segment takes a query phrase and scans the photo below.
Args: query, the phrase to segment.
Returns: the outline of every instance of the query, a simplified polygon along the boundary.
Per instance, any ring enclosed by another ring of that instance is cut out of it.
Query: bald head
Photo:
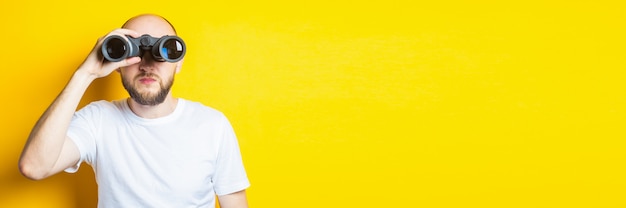
[[[154,37],[160,37],[166,35],[176,35],[176,32],[173,26],[169,21],[162,17],[157,15],[151,14],[143,14],[134,17],[128,20],[121,28],[129,29],[133,30],[141,34],[148,34]]]

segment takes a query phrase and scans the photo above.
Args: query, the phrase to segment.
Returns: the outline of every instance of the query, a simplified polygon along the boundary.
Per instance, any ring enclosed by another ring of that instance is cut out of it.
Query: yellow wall
[[[1,0],[0,15],[3,23],[0,38],[2,114],[0,121],[3,135],[0,144],[0,207],[87,207],[95,205],[95,186],[90,168],[83,168],[78,175],[63,174],[38,182],[27,181],[17,172],[17,160],[30,128],[63,86],[99,37],[134,15],[146,12],[159,13],[170,19],[190,47],[182,71],[176,78],[174,95],[202,102],[223,111],[231,120],[240,140],[242,152],[252,185],[248,192],[251,207],[603,207],[626,207],[625,131],[626,105],[626,59],[625,6],[614,1],[587,3],[580,1],[505,3],[501,1],[366,1],[154,1],[150,2],[126,1],[30,1]],[[126,95],[116,75],[95,82],[82,103],[98,99],[118,99]]]

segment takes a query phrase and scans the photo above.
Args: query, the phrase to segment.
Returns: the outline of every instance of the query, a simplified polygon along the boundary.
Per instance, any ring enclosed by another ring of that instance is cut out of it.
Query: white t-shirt
[[[89,164],[93,167],[98,185],[98,207],[215,207],[215,194],[223,195],[247,189],[250,185],[244,168],[237,140],[229,121],[221,112],[196,102],[180,99],[173,113],[157,119],[147,119],[139,117],[130,110],[126,100],[93,102],[75,113],[67,134],[77,146],[80,152],[80,160],[76,166],[65,170],[70,173],[76,172],[83,161]]]

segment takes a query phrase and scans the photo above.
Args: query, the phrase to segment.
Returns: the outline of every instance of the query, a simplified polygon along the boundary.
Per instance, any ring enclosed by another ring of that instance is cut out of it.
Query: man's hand
[[[126,38],[126,34],[132,37],[138,37],[141,35],[136,32],[132,30],[124,29],[117,29],[98,39],[96,44],[87,57],[78,69],[77,72],[85,72],[89,77],[94,79],[103,77],[107,76],[115,70],[119,68],[135,64],[141,61],[141,57],[131,57],[127,59],[117,62],[111,62],[105,61],[103,56],[100,51],[104,40],[108,37],[112,35],[118,35]]]

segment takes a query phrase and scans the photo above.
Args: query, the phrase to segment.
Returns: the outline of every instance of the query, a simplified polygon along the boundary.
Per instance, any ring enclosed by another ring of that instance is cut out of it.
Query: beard
[[[132,99],[139,104],[152,106],[160,104],[164,102],[173,84],[174,78],[173,76],[168,82],[164,84],[160,78],[158,83],[160,87],[159,91],[155,93],[145,92],[139,92],[136,86],[135,86],[129,81],[122,76],[122,83],[124,87],[127,91]],[[138,75],[138,77],[149,77],[153,78],[158,76],[151,73],[143,73]]]

